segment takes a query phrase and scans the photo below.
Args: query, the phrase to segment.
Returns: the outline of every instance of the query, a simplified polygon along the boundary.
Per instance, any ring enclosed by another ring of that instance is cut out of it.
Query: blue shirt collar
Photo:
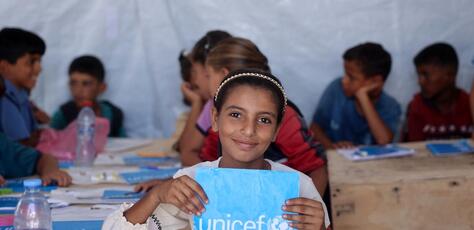
[[[4,79],[5,87],[5,95],[7,95],[14,100],[14,102],[20,104],[18,105],[23,104],[29,100],[29,96],[27,91],[26,90],[17,88],[10,80]]]

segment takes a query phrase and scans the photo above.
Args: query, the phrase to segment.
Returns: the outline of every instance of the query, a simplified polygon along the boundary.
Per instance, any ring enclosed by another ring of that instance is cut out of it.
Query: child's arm
[[[284,214],[283,217],[285,219],[291,221],[290,226],[297,229],[315,229],[313,230],[322,229],[326,229],[324,222],[325,222],[324,211],[322,204],[318,201],[306,198],[297,198],[293,199],[287,200],[282,209],[287,212],[292,212],[296,214]]]
[[[0,176],[0,186],[4,184],[5,182],[5,180],[1,174]]]
[[[386,125],[377,112],[374,105],[369,96],[369,92],[378,87],[378,84],[373,84],[371,85],[365,86],[359,89],[356,93],[356,98],[360,105],[363,114],[366,119],[371,132],[375,139],[377,144],[381,145],[382,144],[386,144],[390,143],[393,139],[394,135],[387,125]]]
[[[199,215],[205,211],[204,206],[200,200],[208,204],[208,199],[202,187],[195,181],[188,176],[185,175],[165,182],[157,188],[156,186],[134,205],[123,213],[128,222],[135,224],[142,224],[146,222],[148,218],[158,206],[161,203],[168,203],[172,204],[184,212],[190,214]]]
[[[21,144],[26,146],[34,148],[38,145],[41,133],[41,130],[36,130],[32,132],[28,138],[21,140],[20,141]]]
[[[61,186],[67,186],[71,184],[72,180],[72,179],[69,175],[69,174],[59,169],[57,160],[52,156],[45,154],[41,154],[36,166],[37,171],[40,176],[42,180],[44,185],[50,184],[53,180],[57,181],[58,185]]]
[[[317,123],[313,122],[310,128],[313,133],[315,140],[321,143],[325,149],[331,149],[333,145],[332,141],[327,137],[323,130]]]
[[[171,178],[169,179],[155,179],[140,183],[135,186],[134,189],[135,192],[140,192],[142,191],[147,192],[152,188],[155,186],[160,185],[169,180],[171,180]]]
[[[322,129],[318,124],[312,122],[311,126],[311,130],[314,134],[314,138],[322,144],[325,149],[330,149],[349,148],[353,148],[354,146],[352,142],[346,141],[342,141],[333,143],[326,135]]]
[[[191,112],[189,113],[189,117],[179,139],[179,150],[180,154],[181,162],[184,166],[191,166],[201,162],[201,160],[199,157],[199,152],[204,142],[204,137],[195,126],[203,108],[204,107],[200,96],[196,92],[192,91],[187,83],[183,83],[183,85],[181,85],[181,89],[186,98],[191,102]]]
[[[313,171],[309,174],[309,176],[312,180],[314,184],[321,196],[323,196],[326,191],[326,189],[328,182],[328,178],[327,165],[325,165]]]
[[[190,101],[191,105],[191,110],[187,121],[178,142],[179,146],[180,155],[183,166],[191,166],[201,162],[201,160],[199,157],[199,151],[204,141],[204,137],[195,126],[203,108],[203,103],[199,95],[190,88],[189,83],[183,83],[181,87],[184,96]]]

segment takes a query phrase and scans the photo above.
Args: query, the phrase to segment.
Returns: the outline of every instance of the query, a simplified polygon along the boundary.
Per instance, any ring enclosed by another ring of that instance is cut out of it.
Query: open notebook
[[[395,157],[407,156],[415,154],[414,149],[407,148],[401,147],[394,145],[386,145],[384,146],[366,146],[350,149],[338,149],[337,152],[345,157],[350,160],[355,161],[359,161],[379,159]]]

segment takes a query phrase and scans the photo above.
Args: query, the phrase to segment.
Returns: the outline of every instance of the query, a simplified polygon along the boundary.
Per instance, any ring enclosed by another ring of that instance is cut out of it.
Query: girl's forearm
[[[149,192],[141,199],[130,208],[123,213],[124,217],[128,220],[127,221],[133,224],[142,224],[146,222],[149,216],[151,216],[154,211],[158,206],[160,202],[157,196],[154,195],[154,190],[152,190]]]

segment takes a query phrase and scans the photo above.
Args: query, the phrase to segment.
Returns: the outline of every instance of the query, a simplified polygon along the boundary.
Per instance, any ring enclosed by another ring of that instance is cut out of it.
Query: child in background
[[[40,63],[36,57],[42,52],[32,44],[32,40],[38,40],[42,42],[41,38],[30,32],[21,29],[13,28],[5,28],[0,31],[0,74],[5,78],[5,95],[0,101],[0,132],[4,133],[8,139],[21,142],[22,144],[33,147],[37,145],[40,133],[37,127],[37,125],[29,99],[29,92],[34,85],[35,69],[40,68]]]
[[[450,45],[446,43],[436,43],[426,47],[417,54],[414,59],[414,63],[416,68],[421,92],[417,93],[409,104],[407,111],[407,126],[406,141],[421,141],[434,139],[469,138],[472,132],[472,120],[470,107],[469,96],[465,91],[456,87],[456,77],[459,64],[458,57],[454,48]]]
[[[343,56],[345,73],[343,78],[339,78],[333,81],[325,90],[316,109],[311,128],[316,139],[322,142],[325,148],[347,148],[356,145],[368,145],[375,144],[380,145],[387,144],[392,142],[397,130],[401,113],[400,106],[396,100],[383,91],[383,86],[389,74],[391,67],[391,59],[390,55],[381,45],[374,43],[364,43],[351,48],[346,51]]]
[[[263,71],[245,70],[230,73],[220,85],[215,95],[212,111],[212,130],[217,131],[221,142],[221,157],[211,162],[204,162],[177,172],[173,179],[153,188],[142,199],[132,206],[125,204],[106,219],[102,229],[183,229],[192,227],[192,215],[200,215],[205,212],[205,204],[213,201],[208,199],[202,188],[194,179],[196,169],[200,167],[253,169],[296,172],[295,170],[283,165],[264,158],[264,154],[276,137],[285,112],[287,100],[283,88],[277,78]],[[290,213],[283,215],[283,218],[290,221],[290,226],[299,229],[326,229],[330,225],[326,208],[320,196],[311,179],[300,172],[300,197],[289,200],[282,205],[282,210]],[[272,191],[263,191],[267,193]]]
[[[225,31],[213,30],[215,31],[210,31],[195,44],[187,60],[189,60],[191,64],[190,78],[188,82],[182,82],[181,89],[185,99],[190,103],[191,109],[183,131],[179,139],[178,149],[182,151],[182,147],[202,142],[203,138],[196,129],[195,125],[200,114],[203,109],[203,105],[208,101],[211,95],[209,92],[209,78],[204,66],[209,51],[217,45],[221,40],[231,37],[231,35]],[[198,157],[196,155],[196,162]]]
[[[46,45],[44,41],[39,37],[34,34],[29,34],[32,50],[31,55],[33,62],[33,68],[32,75],[29,82],[25,86],[27,90],[31,93],[31,92],[36,85],[39,75],[42,71],[41,60],[46,50]],[[37,123],[41,125],[45,124],[49,124],[50,119],[49,115],[40,108],[32,101],[30,99],[31,107],[32,105],[33,114]]]
[[[69,85],[73,99],[65,104],[61,105],[59,110],[53,115],[51,122],[51,127],[57,129],[61,130],[67,127],[69,123],[75,120],[83,106],[91,106],[95,112],[97,116],[103,117],[109,120],[110,124],[110,130],[109,137],[125,137],[126,135],[123,125],[124,116],[121,110],[110,102],[103,100],[98,100],[98,97],[106,90],[105,75],[105,70],[101,61],[96,56],[84,55],[73,60],[69,68]]]
[[[209,88],[209,78],[204,66],[209,51],[214,47],[222,40],[223,40],[232,36],[224,31],[214,30],[206,33],[194,46],[190,54],[187,55],[181,54],[179,58],[181,77],[183,81],[181,88],[184,98],[185,104],[191,107],[190,111],[185,119],[185,123],[183,129],[179,131],[179,137],[177,142],[172,147],[179,152],[182,152],[180,146],[190,144],[202,143],[204,138],[196,128],[197,120],[203,109],[203,105],[210,99]],[[136,191],[147,190],[156,185],[162,184],[163,180],[152,180],[138,184],[135,188]],[[179,123],[182,118],[180,117],[176,123]],[[177,126],[177,133],[178,131],[178,125]]]
[[[41,154],[32,148],[29,148],[8,139],[4,134],[0,132],[0,186],[4,184],[6,179],[31,176],[36,173],[41,177],[44,185],[50,184],[53,180],[56,181],[59,186],[67,186],[71,184],[72,179],[66,172],[59,170],[57,160],[52,156],[45,154]],[[0,76],[0,98],[3,97],[5,90],[3,77]]]
[[[265,157],[272,160],[277,161],[301,172],[305,173],[311,177],[320,192],[324,193],[327,183],[327,173],[325,163],[325,156],[323,151],[311,136],[302,116],[295,104],[290,102],[286,109],[285,115],[282,121],[281,128],[276,138],[265,153]],[[270,72],[267,59],[259,50],[255,44],[246,39],[233,37],[222,41],[214,48],[209,53],[206,62],[206,70],[210,77],[209,86],[209,94],[214,95],[218,86],[224,78],[229,72],[244,68],[254,68]],[[211,99],[205,106],[199,118],[195,129],[199,129],[198,136],[194,139],[195,142],[182,147],[181,158],[183,165],[190,166],[203,161],[211,161],[216,160],[219,156],[218,152],[219,140],[217,133],[211,129],[211,111],[213,102]],[[199,144],[196,140],[200,140]]]

